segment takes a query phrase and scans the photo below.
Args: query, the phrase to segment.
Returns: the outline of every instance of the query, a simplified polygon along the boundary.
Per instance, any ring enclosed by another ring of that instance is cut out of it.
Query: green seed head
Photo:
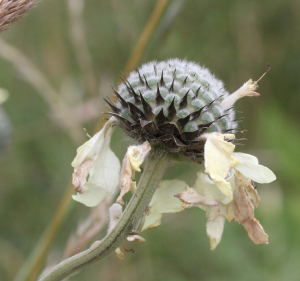
[[[171,60],[160,62],[151,62],[144,65],[137,71],[131,72],[127,78],[124,77],[123,83],[114,91],[119,101],[114,105],[108,102],[113,111],[113,115],[119,120],[121,128],[130,136],[139,141],[149,141],[153,146],[158,145],[170,150],[170,152],[180,153],[198,162],[202,162],[203,158],[203,142],[198,139],[204,133],[218,132],[222,133],[233,132],[237,129],[237,124],[234,120],[235,116],[234,108],[230,108],[225,110],[220,106],[221,102],[230,94],[224,89],[223,83],[212,75],[208,69],[202,67],[195,63],[177,59],[169,59]]]

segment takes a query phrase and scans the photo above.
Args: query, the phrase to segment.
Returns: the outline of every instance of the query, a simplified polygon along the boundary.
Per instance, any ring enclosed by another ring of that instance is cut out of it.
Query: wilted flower
[[[154,62],[143,65],[138,71],[132,72],[114,92],[118,100],[115,104],[106,100],[113,112],[108,113],[112,116],[102,130],[77,150],[77,155],[72,164],[74,168],[73,183],[78,192],[74,199],[89,206],[96,206],[106,195],[111,195],[118,185],[122,191],[113,208],[122,214],[123,196],[128,192],[138,191],[143,182],[147,179],[151,188],[157,191],[153,194],[145,187],[137,199],[133,196],[136,207],[127,207],[130,213],[132,235],[127,239],[136,240],[134,229],[138,228],[149,229],[160,225],[162,213],[174,213],[193,206],[206,210],[207,222],[207,230],[212,250],[220,243],[225,220],[235,220],[244,226],[252,240],[257,244],[268,243],[268,237],[259,223],[254,217],[254,206],[258,207],[259,197],[252,184],[252,180],[261,183],[267,183],[275,180],[275,175],[267,168],[258,164],[258,160],[254,156],[234,152],[235,134],[238,130],[233,105],[239,98],[246,96],[260,96],[255,91],[258,83],[250,80],[230,96],[222,82],[214,77],[208,70],[194,63],[174,59],[158,63]],[[133,181],[135,172],[141,172],[140,166],[146,161],[150,159],[159,159],[167,156],[174,161],[187,161],[196,165],[204,163],[205,172],[199,171],[193,188],[188,187],[185,182],[177,180],[161,181],[163,172],[155,178],[157,171],[153,168],[143,173],[138,185]],[[123,161],[121,172],[119,161],[108,145],[115,125],[119,126],[126,134],[135,140],[139,145],[129,147]],[[139,222],[131,217],[135,211]],[[114,230],[110,224],[109,233]],[[141,206],[143,199],[146,205]]]
[[[268,244],[268,236],[264,231],[259,222],[254,217],[254,207],[258,207],[260,199],[258,194],[252,183],[252,180],[261,183],[268,183],[274,181],[276,178],[272,171],[265,167],[258,164],[257,158],[251,155],[242,153],[231,153],[226,161],[217,161],[218,165],[223,162],[225,167],[229,159],[235,159],[234,167],[229,168],[225,171],[226,175],[222,179],[221,183],[212,178],[207,169],[207,163],[205,159],[206,174],[201,171],[197,174],[197,179],[194,185],[194,194],[191,195],[189,191],[180,193],[175,196],[184,202],[182,206],[186,208],[193,206],[197,206],[206,211],[207,222],[206,226],[212,250],[216,248],[221,239],[224,227],[225,219],[229,221],[235,220],[244,226],[247,231],[249,236],[255,244]],[[199,204],[199,198],[203,198],[214,200],[218,206],[209,206],[203,203]],[[220,146],[214,149],[216,150],[220,149]]]

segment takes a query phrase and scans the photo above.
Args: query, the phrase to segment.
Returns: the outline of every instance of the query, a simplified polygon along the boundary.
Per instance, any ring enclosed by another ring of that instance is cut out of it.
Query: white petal
[[[256,182],[261,183],[269,183],[277,179],[275,175],[271,170],[266,167],[262,165],[259,165],[258,162],[257,158],[251,155],[243,153],[233,153],[233,156],[241,162],[234,168],[237,170],[242,173],[245,177],[249,178]]]
[[[207,219],[206,227],[207,233],[208,236],[210,240],[211,250],[214,250],[221,240],[224,228],[225,221],[227,214],[227,208],[224,206],[216,206],[218,207],[213,207],[208,209],[206,213]]]
[[[120,165],[120,161],[112,151],[109,146],[109,139],[105,139],[104,143],[103,148],[90,172],[90,176],[88,182],[96,186],[105,190],[108,195],[112,195],[115,189],[119,183]]]
[[[161,222],[162,213],[175,213],[184,210],[181,205],[181,201],[174,197],[174,195],[184,191],[186,184],[185,182],[177,180],[165,180],[160,183],[149,205],[150,207],[150,211],[146,218],[143,230],[153,228],[159,226]]]
[[[122,206],[120,204],[116,203],[114,203],[109,209],[109,222],[108,233],[110,233],[112,231],[119,221],[122,215]]]
[[[77,155],[72,163],[74,168],[73,183],[78,191],[83,194],[77,194],[73,199],[89,206],[96,206],[106,195],[111,195],[116,187],[119,183],[120,164],[119,160],[110,148],[110,141],[113,130],[113,126],[115,123],[115,119],[110,119],[105,125],[102,130],[82,146],[78,148]],[[86,178],[89,173],[88,183],[86,183]]]
[[[84,204],[89,207],[93,207],[97,205],[108,195],[104,190],[100,188],[100,189],[95,186],[91,184],[87,183],[85,192],[83,194],[77,193],[77,194],[72,196],[72,197],[74,200]]]

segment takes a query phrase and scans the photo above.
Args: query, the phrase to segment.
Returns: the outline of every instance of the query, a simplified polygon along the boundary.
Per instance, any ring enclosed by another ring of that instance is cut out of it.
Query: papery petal
[[[230,198],[231,196],[232,198],[232,190],[229,182],[228,182],[223,178],[216,174],[211,173],[210,175],[212,179],[216,184],[220,191],[226,196]]]
[[[143,230],[152,228],[157,227],[161,224],[162,213],[175,213],[184,210],[184,208],[182,208],[180,200],[179,200],[173,196],[183,191],[185,186],[186,186],[185,182],[178,180],[165,180],[160,183],[149,205],[150,209],[149,213],[146,217],[144,226]]]
[[[263,227],[260,225],[259,221],[254,218],[254,207],[250,200],[247,196],[243,186],[237,182],[236,190],[235,188],[234,195],[233,205],[234,209],[234,217],[236,221],[243,225],[252,241],[256,244],[268,244],[268,235],[264,231]]]
[[[122,198],[125,194],[130,191],[134,191],[136,186],[136,183],[131,180],[135,177],[135,172],[140,172],[140,166],[151,149],[150,143],[146,141],[142,145],[136,146],[130,146],[128,149],[123,161],[121,175],[121,182],[120,187],[121,191],[119,196],[117,199],[117,203],[122,204],[123,206],[124,202]]]
[[[263,228],[257,219],[253,218],[252,220],[248,220],[243,223],[243,225],[247,232],[251,240],[256,244],[268,244],[268,236],[265,232]]]
[[[234,168],[239,171],[246,177],[251,179],[256,182],[261,183],[269,183],[277,179],[275,175],[271,170],[264,166],[258,164],[258,159],[254,156],[248,154],[242,153],[233,153],[233,156],[241,162]]]
[[[99,189],[97,185],[90,184],[89,183],[85,184],[85,191],[83,194],[77,193],[76,195],[72,195],[72,197],[74,200],[86,205],[86,206],[91,207],[93,207],[99,204],[104,198],[108,196],[108,195],[104,189],[100,188]]]
[[[77,155],[71,164],[74,168],[73,181],[75,188],[79,193],[73,197],[73,199],[92,207],[97,205],[106,195],[111,195],[118,184],[119,180],[120,165],[119,160],[110,148],[110,141],[113,131],[113,127],[116,123],[116,119],[111,118],[100,131],[93,136],[90,140],[77,149]],[[85,181],[89,173],[89,179],[87,184]]]
[[[230,185],[226,183],[225,179],[228,175],[229,170],[234,167],[238,164],[238,160],[232,157],[233,152],[235,147],[232,143],[225,141],[225,138],[229,138],[233,139],[236,137],[233,135],[225,135],[215,132],[214,133],[206,134],[202,135],[201,137],[206,139],[204,150],[205,166],[206,170],[204,172],[209,174],[218,187],[226,196],[231,197],[232,195],[232,191]]]
[[[227,97],[221,102],[220,106],[225,110],[229,108],[239,99],[246,96],[260,96],[260,94],[254,91],[257,89],[257,82],[252,81],[252,78],[245,83],[236,91]]]
[[[89,173],[90,175],[88,181],[85,185],[86,190],[83,194],[77,193],[77,195],[73,196],[72,195],[73,199],[86,205],[92,207],[97,205],[107,196],[112,195],[114,190],[119,183],[120,164],[119,160],[116,156],[111,150],[109,146],[110,136],[106,137],[102,145],[102,149],[100,150],[96,160],[94,164],[91,168]]]
[[[201,171],[200,170],[197,174],[197,179],[194,185],[194,187],[200,195],[206,198],[211,199],[226,205],[226,204],[230,203],[233,197],[229,197],[227,196],[222,192],[220,190],[217,186],[215,182],[206,174]],[[231,175],[227,178],[225,178],[229,181],[232,191],[235,188],[234,169],[230,170]],[[206,211],[206,208],[202,208],[205,209]]]
[[[184,208],[188,208],[194,206],[202,207],[205,206],[209,207],[218,206],[218,202],[217,202],[214,200],[206,198],[198,194],[196,190],[187,186],[185,187],[187,192],[182,192],[178,194],[174,195],[176,197],[182,201],[183,203],[181,206]]]
[[[252,202],[255,207],[257,208],[259,204],[260,200],[260,196],[259,196],[257,191],[252,184],[252,181],[248,178],[246,178],[243,174],[236,170],[235,173],[236,180],[237,180],[239,185],[243,186],[243,187],[246,191],[249,198]]]
[[[206,228],[207,234],[209,238],[210,242],[211,250],[214,250],[221,240],[224,228],[225,220],[227,216],[227,209],[225,205],[220,204],[220,205],[216,207],[208,208],[206,214],[207,219]]]

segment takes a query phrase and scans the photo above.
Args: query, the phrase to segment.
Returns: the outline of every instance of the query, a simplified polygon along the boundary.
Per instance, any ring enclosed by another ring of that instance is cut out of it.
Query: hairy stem
[[[115,228],[104,237],[100,244],[94,246],[87,250],[60,263],[42,277],[39,281],[58,281],[68,276],[76,271],[105,257],[119,247],[120,245],[127,237],[140,217],[145,211],[150,202],[153,195],[164,174],[171,163],[171,156],[167,154],[158,154],[152,153],[147,160],[144,171],[140,180],[136,191],[133,195],[123,214]]]

